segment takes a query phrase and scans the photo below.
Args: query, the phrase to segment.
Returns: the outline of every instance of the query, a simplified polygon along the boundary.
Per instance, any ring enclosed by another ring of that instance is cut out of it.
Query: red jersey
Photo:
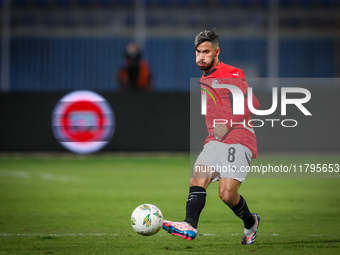
[[[224,120],[228,121],[227,125],[228,129],[228,133],[224,136],[221,142],[228,144],[241,144],[250,149],[253,154],[252,158],[257,158],[257,142],[254,130],[251,126],[251,114],[247,105],[245,102],[245,113],[248,109],[248,113],[245,117],[241,116],[239,123],[243,122],[243,124],[234,124],[230,125],[234,117],[233,112],[233,95],[229,89],[225,88],[218,88],[217,84],[227,84],[236,86],[242,91],[246,103],[247,101],[248,85],[242,70],[232,66],[219,62],[219,64],[208,73],[202,75],[200,82],[201,82],[202,93],[207,93],[202,90],[211,92],[206,95],[206,113],[205,117],[208,135],[204,143],[205,144],[211,141],[219,141],[212,135],[214,128],[214,120]],[[260,107],[257,100],[253,95],[254,102],[259,105],[253,106],[256,108]]]

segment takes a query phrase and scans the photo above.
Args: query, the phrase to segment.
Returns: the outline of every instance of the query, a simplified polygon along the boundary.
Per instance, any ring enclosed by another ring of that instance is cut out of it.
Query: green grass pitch
[[[214,183],[208,188],[207,202],[200,219],[197,239],[189,241],[168,234],[162,230],[154,236],[144,237],[134,232],[130,224],[130,216],[135,207],[144,203],[154,204],[160,208],[165,219],[177,221],[183,220],[190,176],[190,154],[135,154],[78,156],[66,155],[21,156],[9,155],[0,155],[0,254],[199,254],[340,254],[340,178],[248,178],[239,191],[246,199],[251,211],[256,212],[262,217],[255,245],[241,247],[240,243],[243,231],[243,223],[218,199],[218,184]],[[339,155],[310,155],[306,154],[295,156],[275,154],[261,155],[254,161],[252,165],[271,164],[340,163]]]

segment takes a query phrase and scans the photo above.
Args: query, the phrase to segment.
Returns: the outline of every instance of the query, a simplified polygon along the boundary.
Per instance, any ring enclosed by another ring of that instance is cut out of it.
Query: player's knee
[[[234,207],[237,203],[238,198],[238,194],[232,191],[233,190],[224,189],[219,191],[219,196],[223,202],[229,206],[230,207]]]
[[[190,187],[197,186],[202,187],[206,189],[207,189],[208,185],[209,185],[210,181],[209,179],[201,178],[196,178],[192,177],[190,180]]]

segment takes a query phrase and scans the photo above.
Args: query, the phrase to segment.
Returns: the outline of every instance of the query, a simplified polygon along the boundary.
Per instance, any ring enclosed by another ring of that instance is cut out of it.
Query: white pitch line
[[[63,175],[48,173],[41,173],[39,174],[40,178],[47,180],[60,181],[68,182],[69,181],[77,181],[78,179],[79,178],[75,176]]]
[[[30,173],[25,171],[8,170],[0,170],[0,176],[9,176],[19,178],[28,178],[30,177]]]
[[[5,233],[0,233],[0,237],[4,237],[21,236],[45,236],[58,237],[77,236],[120,236],[117,234],[95,233],[79,233],[59,234],[53,234],[33,233],[19,233],[15,234]],[[313,235],[308,235],[313,237],[330,236],[336,236],[333,234],[311,234]],[[281,236],[281,234],[274,233],[272,234],[259,234],[262,236]],[[203,233],[203,236],[221,236],[221,235],[214,234],[208,233]],[[242,235],[241,233],[230,233],[232,234],[227,234],[222,236],[227,236],[229,235],[233,236]]]
[[[242,233],[231,233],[229,234],[225,234],[225,236],[230,236],[228,235],[233,236],[239,236],[244,234]],[[267,236],[280,236],[281,234],[274,233],[272,234],[262,234],[260,235]],[[208,233],[204,233],[201,235],[206,236],[222,236],[220,235]]]
[[[79,236],[118,236],[118,234],[114,234],[96,233],[88,233],[84,234],[82,233],[64,234],[44,234],[40,233],[36,234],[32,233],[32,234],[27,233],[23,234],[19,233],[15,234],[10,234],[2,233],[4,234],[0,234],[0,236],[49,236],[54,237]]]
[[[313,235],[309,235],[315,237],[328,236],[335,236],[332,234],[311,234]]]
[[[52,181],[59,181],[66,182],[73,181],[77,181],[80,179],[76,176],[66,175],[42,172],[40,173],[36,173],[40,179]],[[0,170],[0,176],[6,176],[18,178],[30,178],[34,176],[34,175],[27,171],[7,170]]]

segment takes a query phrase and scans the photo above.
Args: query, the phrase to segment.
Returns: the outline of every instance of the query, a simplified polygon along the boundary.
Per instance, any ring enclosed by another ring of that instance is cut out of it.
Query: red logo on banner
[[[65,148],[77,153],[91,153],[102,149],[110,140],[114,132],[114,115],[109,105],[105,99],[96,93],[89,91],[76,91],[64,96],[55,107],[52,118],[52,126],[55,137]]]

